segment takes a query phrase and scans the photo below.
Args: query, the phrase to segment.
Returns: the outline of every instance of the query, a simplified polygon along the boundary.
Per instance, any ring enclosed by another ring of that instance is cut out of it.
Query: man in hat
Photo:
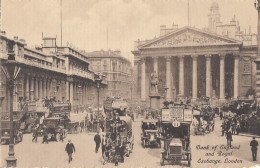
[[[94,137],[94,140],[96,144],[96,148],[95,149],[96,153],[98,153],[98,150],[100,146],[101,140],[101,138],[98,131],[97,133]]]
[[[65,150],[67,153],[69,157],[69,164],[71,162],[73,158],[72,157],[72,153],[75,152],[75,147],[73,143],[71,143],[71,140],[68,140],[68,142],[66,146]]]
[[[227,146],[230,147],[232,146],[231,143],[233,141],[232,137],[232,133],[230,129],[229,129],[227,133],[226,132]]]
[[[255,139],[255,137],[253,137],[253,139],[250,143],[252,153],[253,161],[256,161],[257,156],[257,152],[258,148],[256,147],[258,147],[258,143]]]

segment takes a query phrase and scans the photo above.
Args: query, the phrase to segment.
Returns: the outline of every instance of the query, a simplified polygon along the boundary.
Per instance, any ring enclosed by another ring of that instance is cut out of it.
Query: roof
[[[152,132],[157,133],[159,131],[157,130],[145,130],[145,132]]]
[[[167,34],[154,39],[147,42],[138,46],[139,51],[140,50],[150,48],[162,48],[175,47],[200,46],[229,45],[233,45],[242,46],[242,42],[237,40],[233,39],[214,33],[192,27],[187,26],[182,28],[181,28]]]
[[[130,60],[129,60],[126,58],[122,56],[120,51],[115,51],[109,50],[107,51],[102,50],[98,51],[95,51],[87,53],[87,55],[89,59],[94,58],[116,58],[121,59],[130,63],[131,63]]]
[[[155,123],[160,121],[156,120],[157,119],[145,119],[141,121],[143,122],[147,122],[145,123],[151,122]]]

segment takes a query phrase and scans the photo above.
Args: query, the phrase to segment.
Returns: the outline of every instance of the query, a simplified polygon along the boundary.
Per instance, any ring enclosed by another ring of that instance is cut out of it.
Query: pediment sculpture
[[[185,32],[166,39],[162,40],[151,44],[149,47],[164,47],[175,46],[192,45],[209,44],[225,44],[229,42],[212,37],[204,35],[201,35],[201,34],[188,31]]]

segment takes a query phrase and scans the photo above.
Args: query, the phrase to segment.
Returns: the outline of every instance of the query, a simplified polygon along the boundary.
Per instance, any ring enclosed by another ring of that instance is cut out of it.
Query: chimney
[[[161,25],[160,28],[160,36],[162,36],[166,34],[166,25]]]
[[[176,23],[175,25],[173,21],[172,30],[174,31],[178,29],[178,25]]]

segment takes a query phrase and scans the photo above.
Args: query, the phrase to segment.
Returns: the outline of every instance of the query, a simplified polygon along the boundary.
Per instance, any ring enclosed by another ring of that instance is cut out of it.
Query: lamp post
[[[101,76],[99,75],[97,79],[95,79],[96,85],[97,83],[98,95],[98,100],[97,98],[98,106],[98,116],[99,114],[99,93],[102,80]]]
[[[257,54],[257,57],[259,57],[260,55],[260,36],[259,38],[260,34],[260,0],[255,0],[255,1],[254,5],[256,9],[258,12],[258,16],[257,31],[257,49],[258,47],[257,52],[258,50]],[[260,64],[260,60],[258,59],[256,59],[255,64],[256,62],[257,68]],[[256,95],[257,99],[259,99],[259,95],[257,92]],[[258,88],[256,85],[256,89]]]
[[[258,32],[257,36],[258,36],[257,40],[258,52],[258,57],[260,54],[260,37],[259,39],[260,31],[260,0],[255,0],[255,1],[254,5],[256,9],[258,12],[258,21],[257,32]]]
[[[8,59],[7,61],[3,63],[1,67],[6,77],[9,88],[10,100],[9,98],[10,104],[10,136],[9,147],[8,158],[6,159],[7,165],[7,167],[16,167],[16,165],[17,159],[15,158],[14,145],[14,138],[13,119],[13,96],[14,86],[14,82],[18,75],[21,69],[21,68],[18,63],[18,62],[15,61],[15,55],[13,51],[12,51],[8,53]]]
[[[165,102],[167,99],[167,90],[169,89],[166,85],[163,89],[165,90]]]

